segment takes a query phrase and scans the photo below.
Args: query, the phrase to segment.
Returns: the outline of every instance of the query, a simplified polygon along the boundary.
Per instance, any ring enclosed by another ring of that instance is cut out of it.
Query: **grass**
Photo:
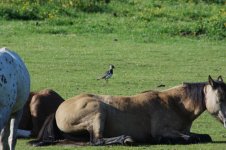
[[[192,82],[207,81],[208,75],[212,75],[215,79],[219,74],[226,78],[226,51],[225,29],[218,28],[217,23],[223,22],[220,18],[214,18],[220,14],[225,14],[222,5],[201,3],[196,5],[192,3],[183,9],[179,2],[173,5],[166,1],[159,2],[155,1],[149,3],[146,1],[133,0],[125,2],[121,1],[117,2],[113,1],[109,4],[108,9],[103,12],[92,13],[78,12],[72,16],[63,16],[38,20],[10,20],[0,19],[0,47],[7,47],[17,52],[24,60],[29,70],[31,77],[31,90],[36,91],[46,88],[52,88],[66,99],[82,92],[101,94],[120,95],[132,95],[149,89],[158,90],[166,89],[179,84],[185,81]],[[193,123],[192,132],[207,133],[213,138],[214,143],[204,144],[180,145],[146,145],[133,147],[117,146],[90,147],[52,146],[40,148],[29,147],[26,143],[29,140],[18,140],[16,150],[35,149],[68,149],[89,149],[93,150],[106,149],[110,150],[123,149],[137,150],[150,148],[155,149],[224,149],[226,140],[223,136],[225,135],[225,130],[221,124],[211,117],[208,113],[205,113]],[[95,79],[107,70],[110,63],[116,67],[113,77],[107,86],[104,81],[98,81]],[[207,21],[216,21],[215,24],[202,24],[207,26],[205,32],[199,35],[195,35],[200,19]],[[209,32],[212,26],[216,27],[221,33]],[[161,84],[167,85],[163,88],[157,88]],[[155,7],[156,9],[149,9],[149,7]],[[157,9],[159,7],[163,9]],[[178,12],[176,12],[174,6]]]

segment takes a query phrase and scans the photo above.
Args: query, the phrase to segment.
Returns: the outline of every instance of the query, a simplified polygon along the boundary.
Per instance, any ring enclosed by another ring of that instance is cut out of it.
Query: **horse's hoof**
[[[91,144],[89,145],[94,146],[101,146],[105,144],[104,140],[102,139],[98,139],[89,143]]]
[[[44,146],[46,144],[43,142],[37,142],[32,144],[33,147],[37,147]]]
[[[123,142],[124,145],[133,145],[134,144],[134,140],[129,136],[126,136]]]

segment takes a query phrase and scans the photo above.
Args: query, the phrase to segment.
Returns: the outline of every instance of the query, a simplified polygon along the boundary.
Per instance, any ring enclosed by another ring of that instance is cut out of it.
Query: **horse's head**
[[[217,80],[213,80],[210,75],[208,83],[209,82],[206,86],[204,91],[206,100],[206,107],[209,112],[214,116],[220,120],[224,125],[225,129],[226,127],[226,85],[223,81],[222,77],[220,75]]]

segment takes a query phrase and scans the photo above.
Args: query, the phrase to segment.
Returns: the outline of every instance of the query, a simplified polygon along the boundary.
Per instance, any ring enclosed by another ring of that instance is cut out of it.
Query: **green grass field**
[[[41,20],[0,19],[0,47],[7,47],[19,53],[24,60],[29,70],[31,78],[31,91],[37,91],[46,88],[52,88],[66,99],[83,92],[90,93],[116,95],[132,95],[149,89],[158,90],[166,89],[180,84],[185,81],[188,82],[194,82],[207,81],[209,74],[214,78],[221,74],[226,81],[226,42],[225,38],[226,32],[224,19],[218,17],[226,15],[224,6],[220,4],[211,4],[201,3],[196,5],[193,3],[186,3],[187,8],[183,9],[180,5],[171,5],[168,3],[153,3],[149,4],[148,1],[130,0],[128,3],[112,1],[108,7],[109,11],[90,13],[78,11],[75,16],[65,16],[49,18]],[[131,149],[129,150],[155,149],[225,149],[226,141],[226,129],[206,112],[193,123],[192,132],[207,133],[213,138],[214,142],[207,144],[177,145],[148,145],[131,147],[121,146],[88,147],[60,146],[52,146],[40,148],[29,147],[26,143],[29,140],[18,140],[16,150],[39,149],[55,150],[62,149],[88,149],[95,150],[100,149],[117,150]],[[95,79],[107,70],[109,64],[114,64],[116,68],[113,77],[106,85],[104,81],[98,81]],[[202,22],[205,27],[199,27],[201,20],[207,20]],[[149,5],[153,5],[156,9],[148,9]],[[217,33],[218,25],[224,23]],[[161,84],[167,85],[163,88],[157,88]],[[208,20],[213,21],[212,24],[207,24]],[[205,31],[200,33],[200,28]],[[217,30],[213,33],[210,29]],[[158,7],[165,9],[157,10]],[[174,11],[175,7],[179,12]],[[198,17],[198,20],[191,17]],[[145,14],[150,12],[152,15]]]

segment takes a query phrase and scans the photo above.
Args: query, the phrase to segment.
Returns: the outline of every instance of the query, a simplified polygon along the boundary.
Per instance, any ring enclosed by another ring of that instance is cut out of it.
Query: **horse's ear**
[[[223,79],[221,75],[217,78],[218,81],[223,82]]]
[[[216,87],[216,83],[209,74],[208,80],[209,84],[214,88]]]

